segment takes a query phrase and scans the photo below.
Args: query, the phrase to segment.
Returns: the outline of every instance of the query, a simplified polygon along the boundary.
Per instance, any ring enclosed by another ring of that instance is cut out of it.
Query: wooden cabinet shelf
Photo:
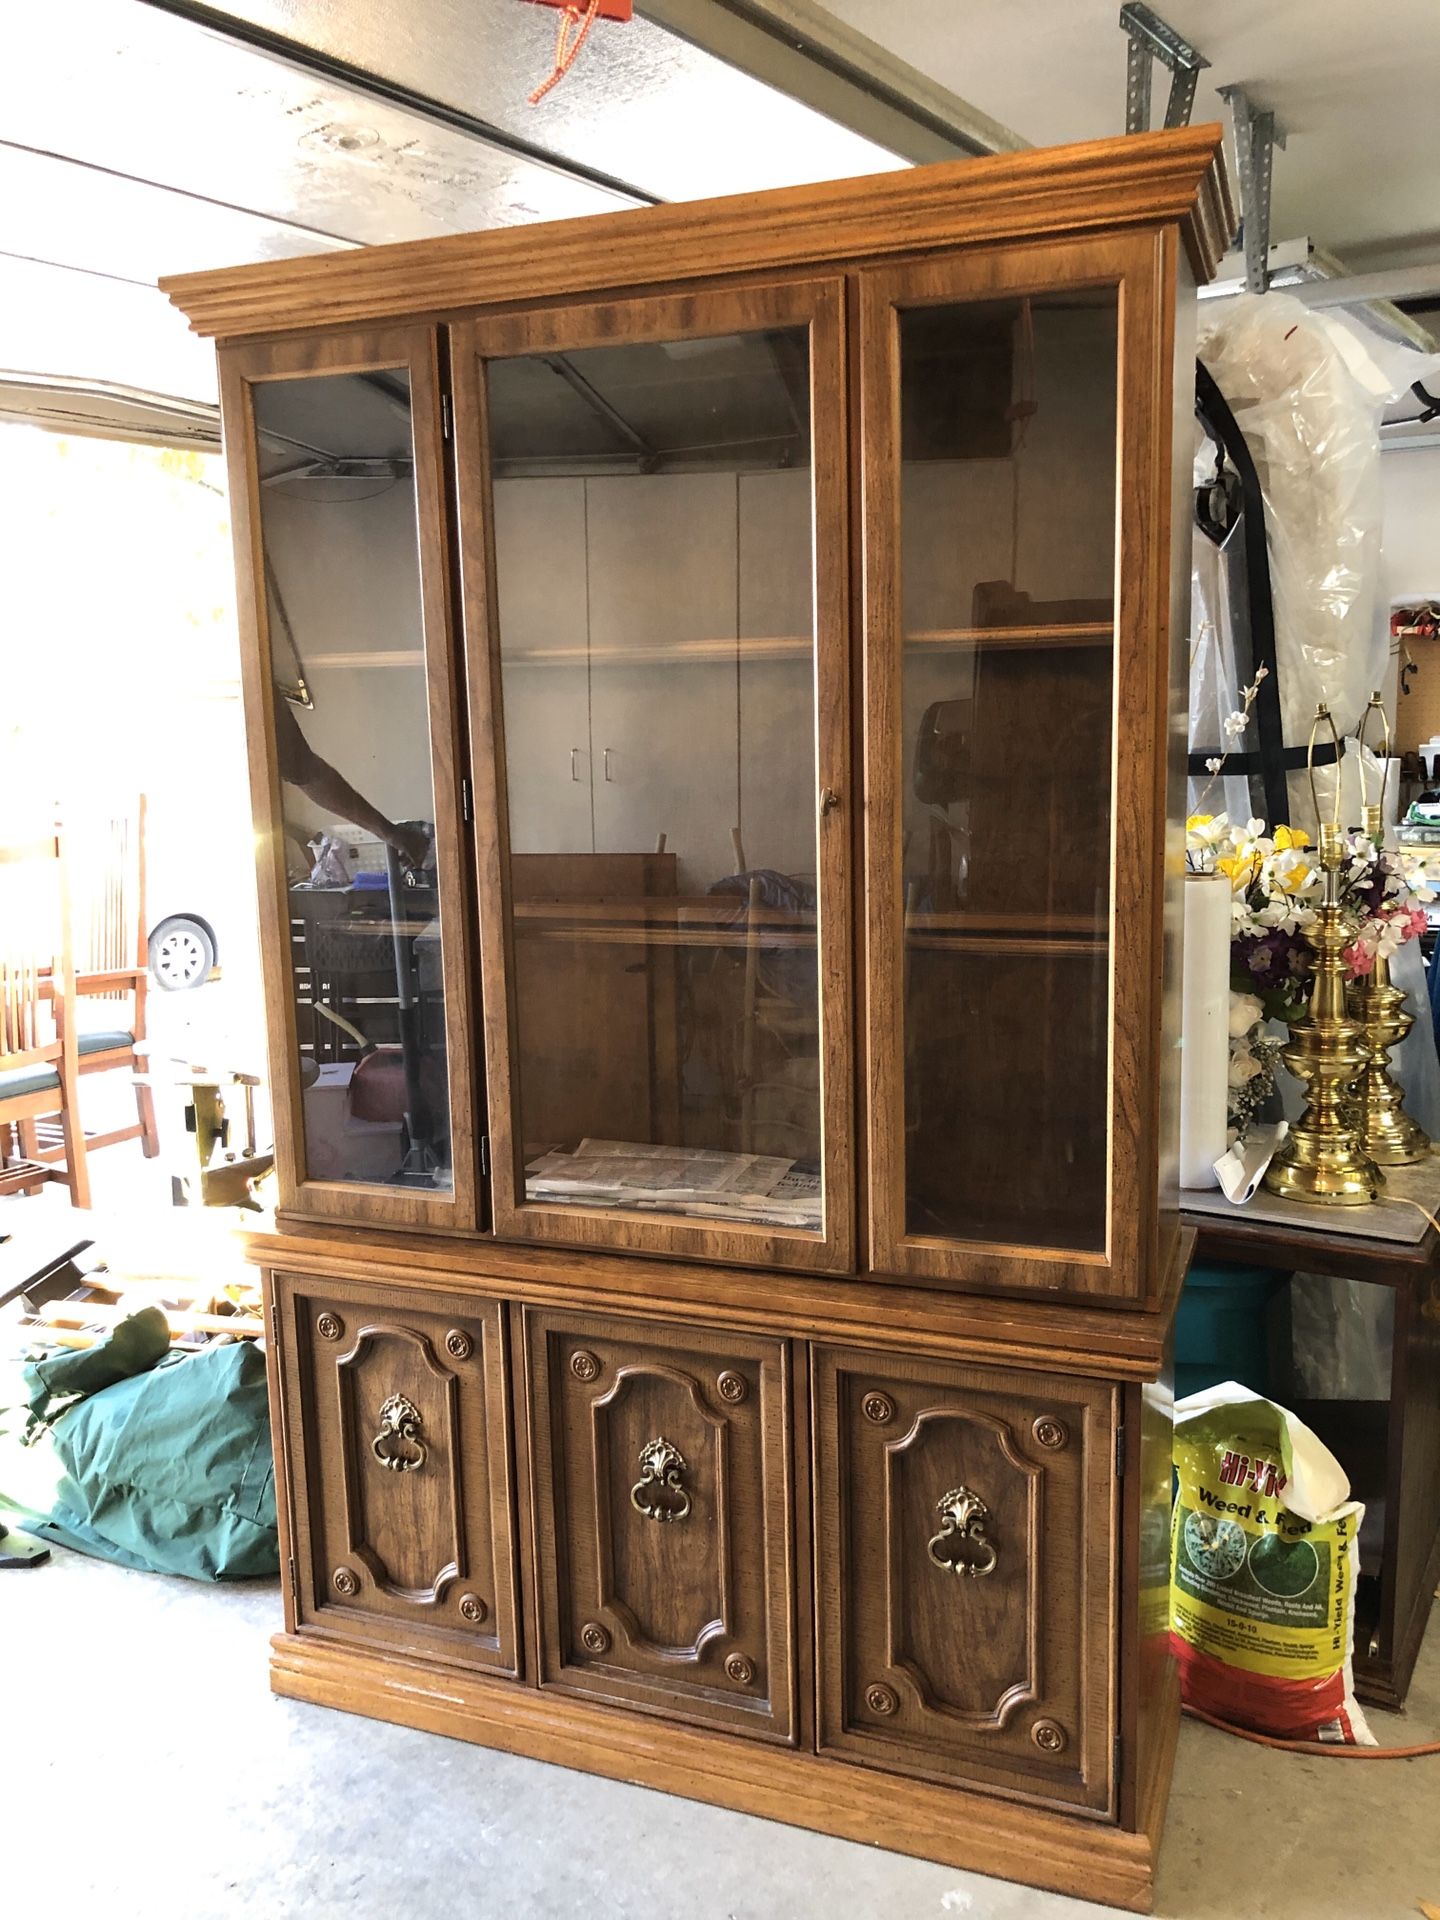
[[[515,938],[646,946],[670,946],[731,950],[756,942],[768,950],[815,951],[817,934],[815,916],[799,917],[781,911],[746,907],[732,899],[722,904],[709,900],[578,903],[520,900],[513,907]]]
[[[911,631],[904,633],[905,648],[935,648],[982,647],[988,650],[1004,648],[1022,649],[1068,647],[1088,647],[1109,648],[1115,644],[1115,629],[1112,621],[1024,626],[997,626]]]
[[[1188,1253],[1174,1194],[1178,883],[1165,854],[1184,802],[1167,733],[1189,564],[1187,421],[1196,282],[1212,274],[1231,225],[1215,127],[1013,154],[817,187],[197,276],[167,284],[201,330],[217,334],[239,576],[281,1224],[252,1248],[265,1270],[287,1609],[271,1672],[280,1691],[1140,1909],[1148,1908],[1179,1709],[1165,1626],[1169,1330]],[[294,442],[392,476],[381,490],[268,486]],[[343,857],[382,883],[292,888],[286,862],[336,824]],[[314,704],[284,698],[300,668]]]

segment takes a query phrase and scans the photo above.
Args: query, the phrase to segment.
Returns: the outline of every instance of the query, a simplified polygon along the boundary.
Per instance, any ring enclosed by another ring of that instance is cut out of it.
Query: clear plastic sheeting
[[[1256,464],[1265,505],[1276,631],[1277,675],[1286,745],[1305,745],[1317,702],[1329,704],[1341,733],[1354,731],[1371,690],[1381,685],[1388,652],[1388,615],[1381,592],[1381,508],[1379,423],[1389,382],[1380,371],[1367,381],[1356,372],[1365,352],[1359,336],[1280,292],[1216,302],[1204,313],[1197,351],[1235,414]],[[1290,774],[1291,818],[1296,825],[1313,825],[1308,779],[1303,771]],[[1317,778],[1324,804],[1334,775],[1323,771]]]
[[[1346,1277],[1297,1272],[1290,1283],[1292,1367],[1296,1394],[1305,1400],[1386,1401],[1390,1396],[1394,1319],[1394,1292],[1391,1288]]]

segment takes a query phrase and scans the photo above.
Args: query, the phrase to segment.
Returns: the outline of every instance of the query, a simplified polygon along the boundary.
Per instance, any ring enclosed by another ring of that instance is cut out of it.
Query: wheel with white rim
[[[215,965],[216,953],[214,938],[203,922],[189,916],[175,915],[164,919],[151,934],[148,949],[150,971],[157,986],[171,992],[193,989],[205,983]]]

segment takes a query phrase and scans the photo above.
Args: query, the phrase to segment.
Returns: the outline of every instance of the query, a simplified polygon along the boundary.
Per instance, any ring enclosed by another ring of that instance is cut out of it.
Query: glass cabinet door
[[[501,1235],[834,1269],[852,1260],[848,1003],[846,553],[840,287],[832,282],[522,314],[456,327],[453,336],[477,804],[495,1225]]]
[[[253,759],[281,1203],[307,1213],[397,1224],[475,1226],[462,866],[456,801],[436,344],[428,328],[223,352],[222,379],[238,544],[257,644],[247,651],[247,700]]]
[[[1160,893],[1164,833],[1152,824],[1164,778],[1166,662],[1156,660],[1154,580],[1139,540],[1169,496],[1169,421],[1152,417],[1170,367],[1155,360],[1153,241],[1016,248],[863,277],[866,575],[871,1251],[877,1269],[980,1284],[1124,1295],[1141,1293],[1142,1212],[1156,1207],[1140,1168],[1157,1153],[1141,1063],[1155,958],[1151,906]],[[1144,410],[1123,389],[1137,367],[1150,384]]]

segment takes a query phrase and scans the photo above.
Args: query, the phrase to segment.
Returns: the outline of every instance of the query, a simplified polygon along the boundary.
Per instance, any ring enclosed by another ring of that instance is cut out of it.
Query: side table
[[[1351,1477],[1356,1496],[1381,1513],[1378,1564],[1363,1552],[1355,1654],[1355,1688],[1360,1699],[1395,1709],[1403,1704],[1440,1575],[1440,1234],[1416,1207],[1440,1218],[1440,1155],[1412,1167],[1388,1169],[1386,1197],[1372,1206],[1330,1209],[1258,1194],[1242,1207],[1232,1206],[1218,1190],[1182,1193],[1183,1219],[1197,1230],[1196,1257],[1350,1278],[1390,1288],[1395,1298],[1388,1408],[1379,1406],[1368,1437],[1362,1420],[1348,1435],[1342,1427],[1326,1432],[1305,1403],[1294,1407],[1334,1450]]]

